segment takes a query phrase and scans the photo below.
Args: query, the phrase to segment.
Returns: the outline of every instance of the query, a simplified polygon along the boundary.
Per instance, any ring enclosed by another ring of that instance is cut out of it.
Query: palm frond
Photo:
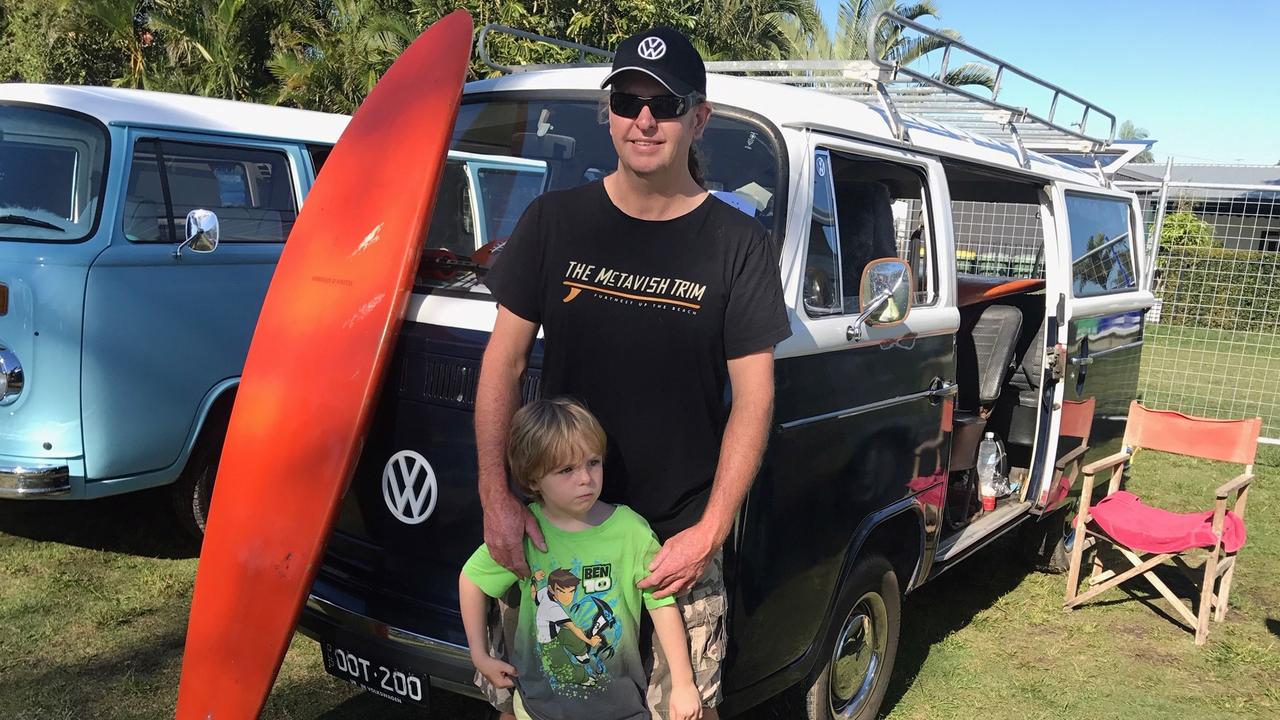
[[[995,83],[995,77],[989,65],[976,62],[970,62],[952,70],[948,70],[943,80],[950,85],[959,86],[979,86],[993,91]]]

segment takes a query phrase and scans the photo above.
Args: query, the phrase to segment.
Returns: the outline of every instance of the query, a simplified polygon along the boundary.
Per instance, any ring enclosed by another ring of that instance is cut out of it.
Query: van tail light
[[[0,316],[6,315],[8,310],[9,291],[7,285],[3,283],[0,283]]]

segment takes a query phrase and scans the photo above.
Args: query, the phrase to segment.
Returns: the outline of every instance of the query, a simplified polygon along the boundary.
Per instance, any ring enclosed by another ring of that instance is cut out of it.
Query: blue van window
[[[478,173],[479,187],[488,237],[491,241],[502,242],[509,238],[525,209],[543,192],[546,178],[545,171],[521,171],[487,168],[481,168]]]
[[[293,179],[287,157],[283,152],[241,147],[208,145],[144,139],[135,144],[126,194],[124,228],[127,239],[136,242],[171,242],[168,229],[171,218],[180,236],[187,212],[199,208],[213,211],[219,218],[222,242],[284,242],[297,216]]]

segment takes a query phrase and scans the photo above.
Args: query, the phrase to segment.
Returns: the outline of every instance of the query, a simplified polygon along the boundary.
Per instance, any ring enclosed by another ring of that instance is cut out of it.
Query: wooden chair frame
[[[1135,401],[1130,406],[1123,451],[1083,467],[1084,478],[1068,575],[1064,609],[1069,611],[1091,600],[1107,590],[1138,576],[1147,580],[1194,629],[1196,645],[1203,645],[1207,638],[1211,613],[1213,621],[1222,621],[1226,615],[1238,554],[1225,552],[1222,537],[1229,496],[1236,494],[1231,510],[1243,521],[1251,482],[1261,419],[1217,420],[1190,417],[1177,412],[1148,410]],[[1118,543],[1095,526],[1089,526],[1095,475],[1110,469],[1108,496],[1120,489],[1125,467],[1141,448],[1243,464],[1244,472],[1216,489],[1212,525],[1216,541],[1212,546],[1199,578],[1200,599],[1197,613],[1174,593],[1153,571],[1158,566],[1171,560],[1195,581],[1197,574],[1177,552],[1151,553],[1133,550]],[[1088,590],[1078,593],[1084,550],[1110,544],[1133,565],[1122,572],[1106,569],[1095,551]]]

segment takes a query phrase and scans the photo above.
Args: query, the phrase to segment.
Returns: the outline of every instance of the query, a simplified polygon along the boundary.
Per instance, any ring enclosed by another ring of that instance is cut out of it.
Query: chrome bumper
[[[369,617],[350,611],[313,594],[309,594],[306,604],[306,609],[342,628],[372,637],[383,638],[402,649],[431,655],[458,664],[466,665],[471,663],[469,649],[424,636],[386,624]],[[312,635],[304,629],[300,628],[307,636]]]
[[[51,466],[0,466],[0,498],[23,499],[31,499],[61,495],[70,492],[71,488],[69,468],[65,465]]]

